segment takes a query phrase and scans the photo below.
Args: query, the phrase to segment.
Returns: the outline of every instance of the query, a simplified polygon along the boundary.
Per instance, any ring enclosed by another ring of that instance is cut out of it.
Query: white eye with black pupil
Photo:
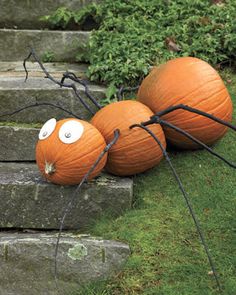
[[[42,140],[46,139],[47,138],[52,134],[55,129],[56,125],[56,120],[57,119],[53,118],[49,120],[44,124],[39,133],[39,139]]]
[[[68,144],[76,142],[82,135],[84,131],[84,128],[82,124],[78,121],[74,120],[70,120],[70,121],[65,122],[61,127],[59,131],[59,139],[64,143]]]

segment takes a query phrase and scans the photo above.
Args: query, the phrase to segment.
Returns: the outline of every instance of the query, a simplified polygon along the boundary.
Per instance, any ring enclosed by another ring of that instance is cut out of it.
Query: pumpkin
[[[46,122],[40,131],[39,136],[39,140],[36,146],[36,159],[39,169],[46,179],[56,184],[67,185],[78,184],[94,163],[106,145],[104,138],[98,130],[89,123],[78,119],[65,119],[57,122],[54,118]],[[107,155],[106,154],[88,178],[91,179],[100,173],[106,162]]]
[[[111,140],[115,129],[120,129],[120,136],[116,144],[109,150],[107,163],[105,167],[107,171],[116,175],[125,176],[131,175],[142,172],[158,164],[163,157],[161,149],[149,134],[144,130],[137,128],[130,129],[129,127],[133,124],[140,123],[149,119],[154,113],[146,106],[137,101],[128,100],[124,101],[121,101],[109,104],[97,112],[92,119],[91,123],[99,130],[104,137],[107,143]],[[158,137],[164,147],[166,147],[165,137],[161,126],[157,125],[153,125],[149,127],[153,133]]]
[[[142,82],[138,92],[138,100],[148,106],[155,113],[163,110],[171,106],[182,104],[198,109],[228,122],[232,121],[232,112],[233,108],[230,96],[222,80],[216,70],[212,68],[209,64],[197,58],[189,57],[181,57],[169,61],[159,67],[154,67],[148,76]],[[227,127],[200,115],[183,110],[176,110],[162,117],[162,119],[167,121],[173,124],[189,133],[206,144],[211,145],[221,138],[227,132]],[[198,148],[199,146],[182,135],[171,129],[164,127],[165,134],[168,141],[178,147],[186,149]]]

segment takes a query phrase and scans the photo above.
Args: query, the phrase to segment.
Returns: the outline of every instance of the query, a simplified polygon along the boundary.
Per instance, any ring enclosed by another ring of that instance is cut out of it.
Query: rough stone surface
[[[78,10],[82,7],[92,2],[98,2],[94,0],[39,0],[41,1],[35,0],[1,0],[0,19],[0,27],[13,28],[35,28],[43,28],[48,26],[47,23],[40,20],[41,17],[52,13],[59,7],[69,7],[67,8]]]
[[[0,126],[0,138],[2,139],[0,142],[0,161],[35,161],[35,147],[38,137],[39,129],[33,128],[12,127],[8,126]]]
[[[72,63],[56,62],[52,62],[50,63],[44,63],[45,67],[52,76],[56,78],[61,79],[64,72],[70,71],[68,72],[73,72],[77,75],[76,76],[81,78],[86,79],[86,73],[88,66],[87,64]],[[0,79],[9,77],[14,78],[18,77],[25,78],[25,72],[22,61],[16,61],[10,62],[12,61],[6,62],[0,61]],[[45,75],[39,66],[36,62],[27,61],[27,69],[29,73],[29,78],[36,77],[40,77],[44,79]]]
[[[45,60],[49,52],[52,54],[53,61],[75,61],[75,58],[79,51],[84,50],[89,38],[89,32],[75,31],[60,31],[38,30],[22,30],[4,29],[0,29],[0,61],[11,61],[22,60],[28,55],[29,51],[29,46],[35,47],[34,48],[41,59]]]
[[[57,229],[66,206],[77,186],[62,186],[46,183],[41,177],[35,164],[31,163],[0,163],[0,201],[1,205],[0,218],[0,228],[26,228],[49,229]],[[121,178],[103,174],[100,177],[84,185],[70,213],[65,220],[65,229],[81,229],[85,230],[90,224],[101,217],[105,214],[109,214],[113,216],[117,216],[131,207],[132,197],[132,180],[128,178]]]
[[[113,241],[108,241],[100,239],[82,237],[70,234],[63,235],[59,245],[58,260],[58,285],[60,289],[59,293],[57,292],[53,274],[54,268],[54,260],[55,246],[57,234],[13,234],[8,233],[4,234],[0,234],[0,295],[56,295],[61,294],[66,295],[70,295],[82,285],[89,282],[105,279],[120,271],[127,259],[130,253],[129,247],[125,244]]]
[[[88,119],[91,115],[80,103],[75,95],[73,90],[68,88],[61,88],[53,83],[53,82],[45,78],[30,76],[25,84],[23,77],[0,77],[0,113],[3,114],[10,113],[23,107],[37,103],[52,103],[58,105],[84,119]],[[63,111],[49,106],[39,106],[41,107],[31,108],[17,113],[13,116],[0,117],[0,121],[11,121],[27,123],[38,122],[44,122],[53,117],[58,119],[72,116]],[[89,85],[90,92],[98,101],[105,97],[105,87],[94,85]],[[77,88],[81,96],[85,99],[84,87],[78,84],[77,83]],[[97,108],[93,106],[93,109],[96,113]],[[86,99],[87,103],[88,99]]]

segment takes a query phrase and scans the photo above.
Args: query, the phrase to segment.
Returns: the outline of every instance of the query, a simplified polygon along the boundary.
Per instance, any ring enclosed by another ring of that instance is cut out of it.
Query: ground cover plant
[[[72,22],[79,25],[91,18],[96,24],[96,29],[92,33],[86,54],[78,55],[78,61],[90,61],[88,73],[90,79],[105,82],[110,85],[110,94],[115,92],[114,87],[122,84],[131,85],[136,85],[140,78],[148,73],[151,66],[178,56],[195,56],[204,60],[213,65],[232,63],[235,58],[236,46],[236,25],[235,21],[236,15],[235,0],[216,1],[204,0],[181,0],[175,1],[147,0],[118,0],[114,1],[104,0],[99,4],[93,4],[78,12],[70,11],[65,8],[61,8],[52,15],[44,18],[55,28],[65,28]]]

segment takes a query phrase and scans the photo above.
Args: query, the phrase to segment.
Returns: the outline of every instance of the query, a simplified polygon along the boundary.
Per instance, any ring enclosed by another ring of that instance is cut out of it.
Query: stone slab
[[[17,228],[58,229],[64,210],[77,186],[61,186],[48,183],[42,179],[42,178],[35,163],[0,163],[0,201],[1,205],[0,216],[0,228]],[[107,174],[102,174],[97,179],[85,184],[77,198],[72,210],[65,220],[65,229],[76,229],[85,230],[91,223],[100,218],[105,214],[113,216],[118,216],[131,207],[133,192],[132,187],[133,183],[131,179],[115,177]]]
[[[0,146],[0,161],[35,161],[35,148],[38,138],[39,129],[35,128],[29,128],[13,126],[0,126],[0,139],[1,137]]]
[[[78,291],[72,294],[77,294],[80,286],[87,283],[106,279],[115,274],[119,273],[130,254],[129,248],[126,244],[118,242],[86,237],[82,237],[70,234],[63,235],[60,241],[57,261],[58,267],[58,285],[60,292],[57,290],[54,278],[54,260],[55,246],[57,234],[20,234],[0,233],[0,295],[56,295],[60,294],[67,295],[71,295],[73,291]]]
[[[47,69],[49,73],[53,75],[53,77],[58,78],[60,79],[65,72],[72,72],[76,74],[76,76],[81,78],[86,79],[86,72],[88,68],[88,64],[74,63],[52,62],[50,63],[44,63],[45,68]],[[14,61],[6,62],[0,61],[0,79],[9,77],[10,78],[14,78],[18,77],[25,78],[25,72],[23,66],[23,62],[21,61]],[[36,62],[27,61],[27,69],[29,73],[30,78],[34,77],[40,77],[44,79],[45,75],[39,66]]]
[[[98,2],[94,0],[39,0],[41,1],[35,0],[0,0],[1,9],[0,10],[0,27],[11,28],[38,29],[48,27],[48,24],[40,20],[41,17],[47,15],[52,14],[57,8],[62,7],[67,7],[74,10],[78,10],[88,4],[92,2]]]
[[[29,46],[32,46],[36,51],[40,59],[44,60],[50,55],[51,61],[61,61],[65,62],[69,61],[75,61],[76,56],[78,52],[84,51],[88,42],[90,32],[80,31],[61,31],[39,30],[24,30],[4,29],[0,29],[0,61],[16,61],[23,60],[28,55],[29,51]]]
[[[50,103],[58,105],[71,112],[83,119],[89,119],[91,115],[78,100],[78,99],[75,95],[73,90],[68,88],[62,88],[45,78],[30,76],[26,83],[23,77],[17,77],[11,76],[9,77],[0,77],[0,121],[10,121],[28,123],[33,123],[44,122],[53,117],[59,119],[72,116],[63,111],[50,106],[42,106],[25,110],[17,113],[13,116],[7,116],[1,117],[2,114],[10,113],[23,107],[38,103]],[[90,92],[98,101],[104,98],[106,88],[98,85],[90,84],[89,87]],[[92,106],[86,97],[83,86],[76,83],[79,94]],[[94,113],[98,109],[93,106]]]

